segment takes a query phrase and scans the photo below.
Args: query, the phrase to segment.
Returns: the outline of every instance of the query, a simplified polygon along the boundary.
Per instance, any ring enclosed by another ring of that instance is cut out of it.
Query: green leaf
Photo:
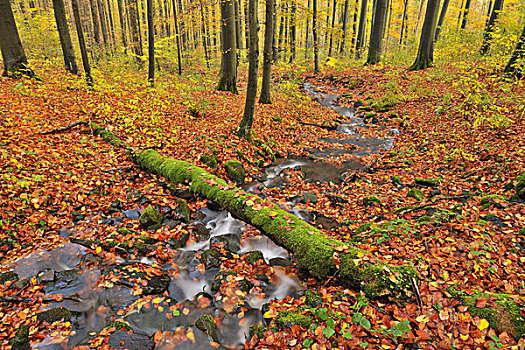
[[[335,332],[336,331],[332,328],[327,328],[323,329],[323,334],[328,338],[330,338]]]
[[[302,344],[304,346],[308,348],[314,343],[314,340],[310,339],[305,339]]]

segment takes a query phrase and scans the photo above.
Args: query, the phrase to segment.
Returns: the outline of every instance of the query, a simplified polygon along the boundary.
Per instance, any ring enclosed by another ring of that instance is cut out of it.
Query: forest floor
[[[214,91],[215,78],[198,73],[183,78],[160,78],[155,89],[138,83],[143,77],[126,72],[94,76],[97,86],[88,91],[81,78],[69,76],[53,65],[40,65],[35,68],[44,81],[0,79],[0,237],[1,269],[8,272],[20,258],[57,247],[69,241],[63,231],[74,226],[76,238],[98,240],[88,252],[99,259],[94,264],[109,266],[123,257],[134,262],[142,256],[133,244],[150,242],[152,248],[142,253],[165,265],[176,253],[165,248],[165,243],[189,233],[189,243],[199,239],[192,224],[147,231],[135,220],[123,220],[130,230],[124,238],[130,250],[108,248],[108,241],[118,228],[99,225],[89,215],[110,212],[112,207],[145,209],[146,204],[135,205],[133,193],[145,194],[151,204],[174,208],[180,206],[160,178],[136,167],[123,150],[114,148],[82,125],[61,133],[41,134],[80,121],[95,121],[135,148],[155,146],[160,154],[199,165],[227,179],[224,165],[227,160],[241,160],[247,172],[246,182],[257,179],[272,161],[261,149],[267,144],[278,157],[304,157],[310,148],[356,150],[352,145],[335,146],[325,140],[344,137],[332,128],[321,127],[341,122],[341,116],[312,100],[303,90],[303,82],[309,82],[324,92],[337,94],[341,105],[363,104],[355,113],[366,120],[368,128],[358,128],[358,134],[377,139],[395,138],[392,148],[375,153],[341,152],[327,161],[345,164],[351,159],[366,166],[365,171],[351,170],[342,181],[309,181],[299,169],[286,171],[287,186],[260,190],[267,198],[285,208],[291,197],[307,198],[295,207],[327,219],[331,224],[318,223],[326,235],[371,252],[376,260],[393,265],[412,265],[418,270],[420,299],[401,305],[383,300],[367,300],[357,291],[338,285],[337,278],[319,282],[290,266],[285,269],[291,275],[300,274],[307,295],[270,300],[263,311],[266,328],[257,328],[246,341],[246,348],[348,349],[359,348],[405,349],[500,348],[524,349],[525,338],[515,339],[525,326],[512,324],[498,330],[489,326],[490,319],[472,310],[496,306],[498,297],[475,298],[471,306],[455,297],[450,286],[474,296],[477,291],[508,294],[525,311],[525,204],[516,194],[515,185],[525,166],[524,82],[502,83],[496,74],[480,64],[462,67],[442,66],[419,72],[406,72],[404,67],[354,67],[313,76],[306,72],[274,68],[273,105],[256,105],[253,144],[234,136],[244,107],[245,82],[240,74],[240,95]],[[70,337],[75,322],[41,322],[36,313],[64,296],[46,294],[46,279],[37,271],[22,284],[20,275],[0,274],[0,339],[4,348],[23,326],[28,326],[30,343],[59,343]],[[258,286],[257,275],[274,273],[272,268],[261,263],[249,267],[246,256],[232,255],[222,260],[222,266]],[[231,312],[247,295],[236,278],[219,287],[232,301],[222,308]],[[158,348],[169,348],[167,338],[177,338],[178,345],[196,338],[188,329],[177,333],[156,331],[152,338]],[[100,347],[120,328],[113,325],[91,336],[85,346]],[[160,273],[157,265],[138,265],[144,280]],[[208,205],[206,199],[195,197],[187,201],[193,213]],[[201,156],[215,154],[219,163],[216,171],[201,162]],[[159,295],[140,298],[143,303],[159,304]],[[112,321],[129,312],[131,308],[111,314]],[[258,235],[257,230],[246,226],[242,235]],[[106,277],[100,276],[99,285],[110,288]]]

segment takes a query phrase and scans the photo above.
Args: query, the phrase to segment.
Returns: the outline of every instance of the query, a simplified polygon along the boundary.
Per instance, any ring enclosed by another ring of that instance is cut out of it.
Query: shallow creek
[[[132,285],[124,281],[100,285],[101,277],[109,271],[119,271],[128,277],[133,277],[133,271],[123,271],[127,266],[158,267],[155,259],[143,257],[131,261],[120,258],[111,266],[103,266],[100,258],[79,245],[70,242],[52,250],[36,252],[15,262],[12,267],[19,277],[30,279],[35,276],[39,282],[45,284],[44,294],[62,294],[65,300],[49,304],[48,308],[63,306],[72,312],[73,335],[54,334],[35,345],[33,349],[70,349],[87,341],[110,324],[112,319],[123,319],[134,329],[133,335],[123,331],[112,332],[108,340],[114,349],[213,349],[206,334],[194,326],[194,322],[202,315],[209,315],[218,320],[218,341],[227,348],[243,348],[251,324],[263,324],[264,304],[273,299],[287,297],[300,297],[304,291],[300,281],[285,268],[291,261],[287,251],[277,246],[263,235],[247,236],[243,234],[247,224],[232,217],[228,212],[215,208],[206,207],[194,214],[189,227],[202,226],[210,235],[200,241],[192,241],[176,250],[171,262],[159,267],[170,278],[143,286],[144,294],[159,295],[152,302],[144,303],[139,295],[134,295]],[[339,183],[343,173],[349,169],[358,169],[364,166],[357,160],[348,161],[338,166],[320,160],[324,158],[333,158],[345,153],[361,156],[390,148],[394,141],[362,137],[356,129],[366,127],[362,119],[355,117],[353,108],[337,105],[338,95],[323,93],[311,84],[305,83],[305,91],[323,106],[332,109],[347,119],[336,130],[346,137],[321,139],[326,142],[334,144],[351,144],[357,146],[351,150],[338,148],[330,149],[310,149],[310,157],[279,159],[265,171],[266,177],[264,181],[243,185],[245,191],[259,195],[262,188],[281,188],[287,184],[286,172],[292,169],[302,171],[306,181],[314,181]],[[226,306],[225,296],[212,287],[215,278],[222,268],[221,264],[212,264],[203,271],[200,256],[216,242],[227,242],[231,251],[240,256],[255,251],[262,252],[265,262],[272,267],[272,276],[261,276],[257,286],[246,290],[243,301],[244,309]],[[123,225],[137,219],[145,206],[135,204],[116,215],[98,215],[94,221],[95,225]],[[290,212],[309,222],[316,220],[315,214],[293,208],[300,202],[298,197],[287,203]],[[75,224],[59,232],[65,237],[75,237]],[[194,340],[177,341],[182,335],[192,331]],[[166,287],[166,283],[169,296],[162,295],[161,290]],[[173,312],[174,317],[167,317],[166,309]],[[170,221],[165,219],[164,225],[170,225]]]

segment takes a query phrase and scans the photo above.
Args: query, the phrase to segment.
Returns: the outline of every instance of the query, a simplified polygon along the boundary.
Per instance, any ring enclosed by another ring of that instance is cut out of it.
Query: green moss
[[[212,156],[204,155],[200,157],[200,160],[201,162],[209,167],[214,170],[217,170],[218,166],[218,159],[216,155],[214,153]]]
[[[400,185],[402,184],[401,178],[398,176],[392,175],[391,178],[393,184]]]
[[[312,307],[316,307],[322,304],[322,297],[318,295],[315,291],[311,290],[306,290],[304,296],[305,294],[305,300],[308,305]]]
[[[432,222],[435,220],[432,217],[428,216],[424,215],[426,216],[422,216],[418,218],[417,222],[421,224],[430,223],[428,222]]]
[[[525,173],[523,174],[517,178],[517,182],[515,186],[516,195],[520,197],[521,199],[525,199]]]
[[[266,332],[267,328],[263,326],[251,325],[250,324],[249,331],[249,335],[252,337],[256,335],[258,339],[262,339],[265,337],[264,334]]]
[[[142,227],[146,229],[152,229],[156,226],[159,226],[162,222],[163,218],[161,213],[154,207],[150,204],[144,211],[141,215],[139,219],[139,222]]]
[[[485,209],[489,208],[492,205],[496,203],[493,199],[497,199],[504,200],[505,198],[501,196],[497,195],[489,195],[484,197],[480,199],[480,205]]]
[[[109,327],[112,327],[116,329],[117,330],[133,331],[132,327],[126,322],[120,321],[115,321],[111,323]]]
[[[253,251],[248,254],[246,259],[249,263],[253,265],[254,264],[258,261],[260,260],[264,260],[264,257],[262,252],[260,251]]]
[[[369,231],[372,225],[372,223],[366,223],[361,225],[356,229],[355,233],[358,234],[368,231]]]
[[[139,233],[126,227],[121,227],[117,229],[117,231],[118,233],[124,236],[128,236],[129,235],[134,237],[138,235],[139,235]]]
[[[425,197],[424,193],[420,190],[416,188],[411,188],[408,192],[406,196],[414,198],[419,201],[422,201]]]
[[[225,168],[226,172],[233,181],[237,184],[243,184],[244,182],[245,176],[246,174],[243,166],[241,162],[233,160],[230,160],[225,163]]]
[[[29,326],[27,325],[22,325],[17,331],[15,337],[9,342],[12,346],[12,350],[30,350],[29,337]]]
[[[375,196],[369,196],[364,198],[363,199],[363,205],[366,207],[370,206],[374,206],[376,204],[382,205],[380,199]]]
[[[518,233],[519,236],[525,236],[525,228],[521,228]]]
[[[176,213],[182,218],[183,222],[187,223],[191,223],[190,222],[191,211],[188,204],[186,200],[179,198],[175,198],[174,201],[178,203],[178,205],[176,209]]]
[[[415,181],[416,184],[419,185],[427,187],[436,187],[442,180],[443,179],[435,178],[424,179],[422,178],[416,178]]]
[[[280,311],[276,317],[275,317],[274,321],[279,330],[283,330],[286,328],[290,328],[294,325],[298,325],[304,329],[308,329],[311,324],[313,320],[312,317],[294,312],[284,311]]]
[[[480,226],[487,226],[488,224],[488,222],[484,220],[481,219],[477,221],[477,224]]]
[[[6,271],[8,272],[1,273],[0,276],[0,284],[4,284],[5,282],[17,280],[19,279],[19,276],[13,271]]]
[[[468,309],[471,314],[487,320],[492,328],[506,332],[517,340],[525,335],[525,311],[525,307],[516,303],[517,297],[513,295],[483,292],[478,291],[473,294],[469,294],[453,286],[446,289],[455,298],[461,301]],[[492,300],[495,306],[489,306],[482,308],[476,306],[480,298],[488,301],[487,305],[491,305]]]
[[[207,334],[213,341],[219,343],[217,327],[213,318],[209,315],[203,315],[198,318],[195,322],[195,326],[200,330]]]
[[[50,324],[54,323],[54,322],[62,320],[67,321],[71,319],[72,315],[72,314],[69,310],[65,308],[59,307],[60,308],[55,308],[49,309],[39,313],[37,313],[37,320],[40,322],[47,322]]]

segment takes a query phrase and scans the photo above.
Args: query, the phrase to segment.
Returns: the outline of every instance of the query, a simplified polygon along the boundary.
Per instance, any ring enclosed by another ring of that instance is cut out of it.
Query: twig
[[[40,133],[41,135],[45,135],[61,133],[69,130],[77,126],[82,125],[86,125],[89,123],[86,121],[79,121],[67,126],[62,128],[56,129],[51,130]]]
[[[417,303],[420,308],[422,307],[422,302],[420,294],[419,289],[415,280],[414,277],[410,277],[410,281],[415,294]]]

